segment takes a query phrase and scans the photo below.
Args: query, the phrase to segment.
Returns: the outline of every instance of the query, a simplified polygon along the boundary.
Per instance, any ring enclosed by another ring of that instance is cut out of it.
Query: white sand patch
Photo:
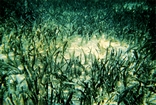
[[[121,50],[122,52],[126,52],[126,51],[128,47],[128,45],[126,44],[124,44],[118,41],[114,41],[106,40],[104,36],[104,35],[100,38],[93,37],[88,41],[84,41],[84,39],[82,37],[78,36],[73,37],[69,42],[71,42],[68,44],[70,44],[66,51],[65,56],[66,59],[70,59],[72,54],[74,53],[74,56],[77,57],[81,57],[82,63],[84,63],[85,56],[87,56],[87,58],[90,54],[95,55],[96,58],[100,59],[104,58],[106,53],[106,49],[109,47],[111,47],[116,50]]]
[[[7,58],[7,56],[3,54],[0,54],[0,60],[6,60]]]
[[[105,57],[107,48],[110,47],[117,51],[120,50],[123,52],[127,52],[126,51],[129,46],[127,44],[119,42],[120,41],[114,40],[107,40],[105,37],[105,35],[103,35],[99,38],[98,38],[95,36],[89,39],[90,38],[85,38],[81,36],[76,35],[74,36],[69,37],[66,39],[63,40],[65,41],[60,41],[60,39],[56,40],[56,47],[61,48],[64,46],[64,42],[67,41],[68,43],[67,49],[64,54],[66,54],[63,56],[67,59],[69,59],[73,57],[79,57],[81,60],[82,64],[86,63],[86,57],[89,61],[90,60],[95,57],[98,59],[101,59]],[[43,55],[46,55],[46,51],[48,48],[46,43],[41,43],[41,41],[40,40],[36,40],[35,45],[38,50],[39,53]],[[4,46],[5,45],[1,45],[0,48],[0,59],[6,60],[7,58],[8,57],[12,60],[14,60],[14,54],[13,52],[9,52],[8,56],[7,55],[2,54],[2,50]],[[28,41],[23,41],[24,43],[25,48],[23,49],[25,54],[26,53],[28,52]],[[54,44],[55,43],[51,41],[49,44],[50,48],[50,50],[53,50]]]
[[[4,46],[4,44],[2,45],[0,45],[0,60],[6,60],[7,58],[7,56],[3,54],[2,55],[2,50]]]
[[[8,82],[9,91],[10,93],[15,91],[18,90],[18,91],[27,90],[28,88],[27,83],[25,79],[25,75],[23,74],[14,74],[10,75],[8,78],[7,76]]]

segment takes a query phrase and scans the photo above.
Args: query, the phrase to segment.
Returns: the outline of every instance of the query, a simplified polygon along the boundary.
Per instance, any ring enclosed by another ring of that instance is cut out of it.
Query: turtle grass
[[[151,43],[147,41],[149,37],[146,26],[147,23],[142,24],[141,21],[137,22],[136,17],[142,16],[137,8],[143,8],[145,4],[143,3],[136,8],[134,6],[132,10],[130,10],[130,5],[122,3],[118,8],[110,2],[111,3],[103,3],[97,8],[93,7],[87,8],[84,5],[83,9],[78,8],[80,3],[75,2],[75,11],[74,12],[70,5],[66,7],[63,6],[58,8],[51,3],[50,9],[45,9],[45,7],[48,3],[37,10],[34,10],[38,13],[39,18],[32,21],[32,20],[21,19],[20,21],[12,16],[3,23],[1,24],[0,31],[3,35],[2,40],[0,60],[0,104],[9,105],[17,105],[21,104],[25,105],[45,105],[43,104],[52,105],[81,105],[104,104],[134,105],[143,104],[154,104],[155,100],[155,85],[156,81],[155,70],[155,61],[150,59],[152,58],[151,51],[148,47]],[[69,49],[72,45],[72,38],[77,36],[82,37],[80,46],[89,42],[94,37],[100,39],[104,32],[105,37],[110,40],[109,46],[105,48],[97,42],[98,53],[102,52],[103,56],[102,58],[98,58],[96,54],[92,53],[92,49],[86,52],[86,50],[82,49],[82,53],[78,56],[76,51],[70,52]],[[121,49],[117,49],[110,44],[115,40],[122,43],[126,42],[129,45],[125,52]],[[107,6],[106,4],[110,4],[110,8],[102,8],[102,5]],[[123,18],[128,18],[127,20],[120,20]],[[124,4],[124,8],[120,6]],[[128,22],[128,26],[124,24]],[[108,18],[113,17],[113,20]],[[94,4],[98,5],[98,2]],[[127,17],[133,17],[132,19]],[[68,54],[69,57],[65,56]],[[146,12],[145,8],[144,12]],[[138,13],[138,15],[134,14]]]
[[[41,30],[37,29],[33,30],[29,33],[29,37],[27,37],[21,28],[18,35],[15,30],[7,36],[3,36],[3,42],[6,44],[2,45],[1,54],[7,58],[0,61],[1,69],[1,100],[3,104],[36,104],[42,105],[43,104],[67,104],[78,104],[82,105],[95,104],[108,104],[112,103],[119,104],[137,104],[150,103],[151,98],[155,92],[155,63],[150,59],[150,55],[144,55],[144,51],[136,46],[129,47],[126,52],[122,52],[122,50],[118,50],[114,49],[111,45],[105,49],[106,53],[102,59],[98,59],[94,54],[85,55],[85,51],[83,51],[85,63],[81,63],[82,58],[73,54],[69,54],[71,58],[67,59],[64,54],[69,52],[67,50],[70,41],[67,36],[66,39],[64,39],[58,35],[56,28],[53,28],[45,33],[46,28]]]

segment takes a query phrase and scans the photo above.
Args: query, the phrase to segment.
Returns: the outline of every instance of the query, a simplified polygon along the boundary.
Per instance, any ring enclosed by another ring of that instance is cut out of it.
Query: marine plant
[[[45,7],[48,3],[39,8],[42,13],[44,10],[47,14],[33,21],[29,20],[31,24],[26,26],[27,20],[25,20],[20,23],[17,19],[12,17],[1,24],[1,33],[3,33],[2,44],[0,48],[0,104],[9,105],[17,105],[22,104],[41,105],[45,104],[50,105],[78,105],[111,104],[124,105],[155,104],[155,85],[156,81],[155,70],[156,68],[154,60],[151,60],[151,56],[146,49],[146,39],[148,39],[148,32],[144,31],[146,27],[141,26],[144,30],[136,31],[138,29],[136,25],[137,22],[133,20],[134,24],[129,24],[126,28],[124,25],[126,22],[131,23],[132,20],[118,21],[124,17],[126,13],[132,13],[132,10],[129,10],[129,4],[122,3],[123,6],[116,7],[102,9],[102,5],[106,6],[106,3],[101,4],[98,8],[92,7],[87,9],[83,6],[83,12],[80,12],[80,3],[75,2],[76,5],[74,13],[71,9],[70,2],[68,7],[55,7],[53,10],[53,4],[49,9],[45,10]],[[116,40],[128,44],[126,51],[119,48],[115,48],[112,43]],[[96,51],[101,54],[99,58],[91,47],[87,48],[83,48],[82,45],[94,43],[97,47]],[[74,36],[77,42],[81,42],[76,46],[81,48],[79,55],[76,49],[72,52],[70,48],[73,46]],[[110,40],[109,44],[106,48],[100,43],[104,41],[102,38],[103,33],[107,40]],[[113,16],[118,15],[117,21],[108,19],[110,12]],[[131,25],[135,29],[136,27],[136,30],[131,30]],[[121,8],[123,12],[117,11]],[[115,28],[111,28],[114,26],[120,26]],[[82,36],[82,40],[77,40]],[[107,21],[110,24],[106,24],[106,19]],[[114,8],[114,12],[110,10]],[[111,24],[116,21],[118,23]],[[135,13],[138,11],[134,9]],[[88,5],[92,5],[89,2]],[[58,6],[60,5],[55,2]],[[95,3],[97,6],[98,2]],[[135,17],[133,13],[134,19]]]

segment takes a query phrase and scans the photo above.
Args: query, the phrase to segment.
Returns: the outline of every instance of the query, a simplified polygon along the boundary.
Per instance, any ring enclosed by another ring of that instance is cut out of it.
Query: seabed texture
[[[0,81],[0,105],[156,105],[156,51],[155,32],[152,31],[156,28],[152,22],[156,23],[151,17],[155,16],[155,4],[154,0],[90,0],[91,1],[83,0],[15,0],[0,0]]]

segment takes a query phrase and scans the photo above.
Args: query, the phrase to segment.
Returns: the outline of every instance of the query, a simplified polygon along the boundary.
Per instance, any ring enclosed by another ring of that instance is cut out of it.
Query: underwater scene
[[[0,0],[0,105],[156,105],[156,19],[156,0]]]

